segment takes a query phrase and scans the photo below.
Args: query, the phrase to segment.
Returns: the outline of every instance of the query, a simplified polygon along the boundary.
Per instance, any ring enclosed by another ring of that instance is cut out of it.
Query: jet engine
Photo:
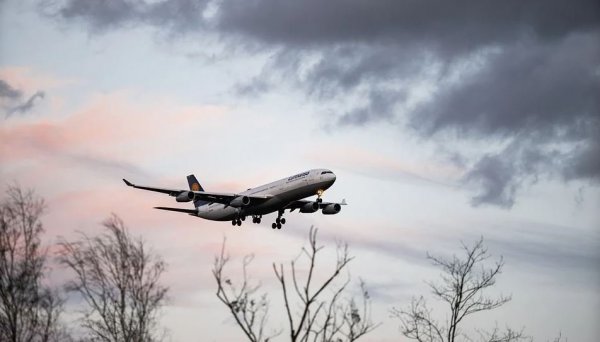
[[[341,205],[337,203],[327,204],[322,210],[322,213],[325,215],[331,215],[339,213],[341,210]]]
[[[305,204],[301,207],[300,208],[300,212],[303,213],[312,213],[316,212],[319,208],[319,204],[316,202],[310,202]]]
[[[236,208],[246,206],[250,204],[250,198],[247,196],[239,196],[235,198],[228,204],[231,206]]]
[[[180,193],[176,197],[176,201],[179,202],[189,202],[193,200],[194,198],[195,197],[193,192],[189,191],[184,191]]]

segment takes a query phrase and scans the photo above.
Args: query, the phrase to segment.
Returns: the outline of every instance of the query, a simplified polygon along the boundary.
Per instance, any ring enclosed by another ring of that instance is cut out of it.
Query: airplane
[[[241,226],[247,216],[252,216],[253,223],[260,224],[263,216],[277,211],[277,217],[271,225],[273,229],[279,229],[287,222],[283,215],[286,209],[292,212],[297,209],[302,213],[313,213],[321,209],[322,214],[329,215],[338,214],[341,210],[341,206],[347,204],[344,199],[340,203],[324,202],[321,198],[325,190],[332,186],[336,179],[335,173],[327,169],[313,169],[238,193],[226,193],[205,191],[193,174],[187,176],[189,190],[159,188],[153,187],[136,185],[123,178],[126,185],[135,188],[163,193],[173,196],[177,202],[193,202],[195,209],[189,209],[166,207],[153,207],[157,209],[185,213],[205,219],[216,221],[231,221],[233,226]],[[303,199],[317,194],[317,198],[315,201]]]

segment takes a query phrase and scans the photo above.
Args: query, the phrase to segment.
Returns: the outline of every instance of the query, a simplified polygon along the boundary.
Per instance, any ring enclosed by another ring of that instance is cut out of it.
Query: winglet
[[[123,178],[123,180],[127,186],[134,186],[132,183],[127,180]]]
[[[341,203],[339,204],[343,205],[347,205],[347,203],[345,199],[342,199]]]

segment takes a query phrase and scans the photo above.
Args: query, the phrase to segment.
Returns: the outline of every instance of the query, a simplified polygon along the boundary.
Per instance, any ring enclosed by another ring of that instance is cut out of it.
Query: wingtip
[[[133,184],[127,180],[123,178],[124,179],[122,179],[127,186],[133,186]]]

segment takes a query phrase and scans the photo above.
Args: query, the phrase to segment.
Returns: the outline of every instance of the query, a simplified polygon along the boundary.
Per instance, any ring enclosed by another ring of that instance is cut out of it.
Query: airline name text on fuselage
[[[305,172],[302,173],[298,174],[297,174],[288,178],[288,181],[292,181],[306,176],[309,174],[309,171]]]

